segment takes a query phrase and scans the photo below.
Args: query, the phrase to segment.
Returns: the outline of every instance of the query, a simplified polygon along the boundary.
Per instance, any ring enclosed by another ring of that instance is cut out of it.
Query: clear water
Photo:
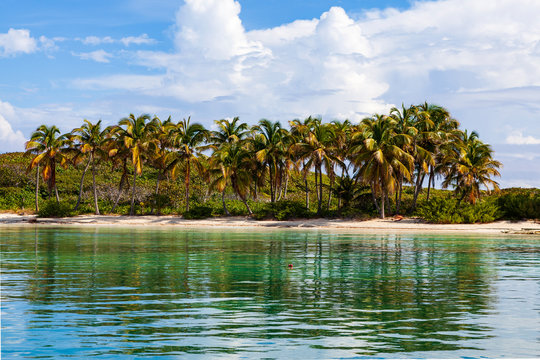
[[[420,235],[373,235],[312,231],[280,231],[155,229],[0,227],[1,251],[1,346],[2,359],[21,358],[94,358],[105,359],[162,358],[279,358],[284,359],[402,357],[540,357],[540,237],[475,237]]]

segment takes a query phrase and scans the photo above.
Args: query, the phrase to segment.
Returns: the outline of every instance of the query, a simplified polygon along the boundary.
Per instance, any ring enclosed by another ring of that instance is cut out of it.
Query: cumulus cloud
[[[240,18],[241,5],[235,0],[187,0],[177,13],[174,36],[175,51],[171,53],[148,51],[136,51],[133,62],[163,72],[153,77],[156,88],[138,87],[145,95],[172,97],[208,109],[210,103],[212,111],[221,112],[218,116],[245,114],[255,121],[262,116],[282,119],[318,114],[331,118],[358,119],[369,113],[387,111],[392,104],[421,102],[436,99],[445,106],[449,98],[455,100],[451,109],[471,119],[477,116],[462,105],[468,97],[482,100],[481,94],[498,94],[500,107],[508,104],[507,89],[524,89],[525,99],[534,98],[540,83],[540,26],[536,14],[540,14],[540,2],[525,0],[445,0],[413,3],[410,9],[403,11],[392,9],[367,12],[354,19],[340,7],[333,7],[316,19],[299,20],[273,28],[246,31]],[[99,83],[108,88],[114,88],[115,77],[99,79]],[[534,111],[535,102],[527,100],[526,106]],[[467,103],[467,107],[481,109],[481,105]],[[531,121],[524,117],[516,121]]]
[[[12,105],[6,102],[0,101],[0,153],[4,152],[13,151],[22,151],[24,148],[24,144],[26,140],[22,132],[18,130],[14,130],[11,124],[6,118],[14,118],[15,114],[15,111]]]
[[[532,136],[524,136],[522,132],[520,131],[514,131],[509,135],[507,136],[506,141],[507,144],[520,145],[531,145],[540,144],[540,138],[536,138]]]
[[[20,53],[28,54],[36,51],[38,47],[35,39],[30,36],[30,31],[26,29],[16,29],[10,28],[7,33],[0,33],[0,57],[14,56]]]
[[[101,49],[95,51],[83,53],[72,53],[73,55],[78,57],[84,60],[91,60],[102,63],[109,63],[110,61],[109,59],[113,57],[113,55]]]

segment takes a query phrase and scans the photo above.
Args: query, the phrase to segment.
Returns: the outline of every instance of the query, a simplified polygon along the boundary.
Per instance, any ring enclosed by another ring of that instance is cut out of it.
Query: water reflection
[[[497,345],[500,324],[485,320],[496,318],[499,298],[496,285],[502,270],[511,272],[514,260],[527,269],[518,280],[538,282],[538,241],[522,239],[480,239],[419,236],[374,236],[317,232],[272,231],[263,233],[99,229],[11,228],[2,231],[2,355],[36,357],[89,356],[116,357],[126,355],[236,355],[271,357],[350,357],[401,353],[455,356],[464,354],[502,356]],[[533,334],[521,350],[530,356],[538,355],[538,341]],[[530,308],[537,317],[537,302]],[[520,296],[537,296],[537,292]]]

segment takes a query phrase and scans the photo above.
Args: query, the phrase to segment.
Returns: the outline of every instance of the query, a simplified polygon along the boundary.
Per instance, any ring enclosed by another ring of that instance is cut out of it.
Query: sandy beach
[[[441,232],[448,233],[523,234],[540,235],[540,223],[533,221],[501,221],[483,224],[429,224],[419,219],[407,218],[397,221],[392,218],[382,219],[372,219],[363,221],[336,219],[316,219],[281,221],[265,220],[259,221],[244,217],[225,217],[200,220],[186,220],[178,216],[150,216],[84,215],[67,218],[37,218],[32,215],[22,215],[5,213],[0,215],[0,226],[52,226],[60,225],[83,226],[109,226],[130,227],[134,226],[149,227],[180,227],[203,228],[284,228],[301,229],[305,228],[327,230],[348,230],[358,232],[424,233],[437,233]]]

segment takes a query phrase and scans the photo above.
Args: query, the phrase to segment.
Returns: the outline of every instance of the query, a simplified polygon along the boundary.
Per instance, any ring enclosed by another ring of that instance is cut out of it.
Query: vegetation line
[[[326,123],[315,117],[290,121],[288,128],[266,119],[251,127],[236,118],[215,121],[217,130],[209,131],[189,118],[176,122],[169,117],[166,121],[144,114],[137,117],[131,114],[116,125],[102,128],[101,120],[94,124],[85,119],[82,126],[62,135],[56,126],[40,125],[26,145],[26,156],[31,156],[26,173],[18,183],[35,187],[35,211],[39,212],[39,200],[44,197],[55,198],[46,203],[48,212],[88,212],[90,204],[81,205],[85,192],[85,174],[91,170],[91,190],[93,213],[125,211],[127,205],[131,215],[145,211],[152,213],[182,213],[184,217],[201,217],[218,214],[244,213],[258,218],[283,217],[371,215],[376,211],[381,218],[391,214],[420,214],[429,218],[437,206],[447,207],[446,211],[453,214],[469,209],[476,214],[482,206],[492,214],[479,221],[496,218],[498,209],[492,202],[478,201],[500,187],[492,178],[499,175],[500,162],[494,160],[492,148],[480,140],[477,133],[459,129],[459,121],[452,118],[448,110],[440,106],[425,103],[409,107],[393,108],[388,115],[373,114],[356,125],[347,120]],[[433,189],[438,177],[444,188],[453,188],[453,196],[440,203],[440,190]],[[79,184],[59,190],[63,197],[67,196],[74,204],[70,206],[61,200],[58,188],[57,172],[65,184],[75,182]],[[532,218],[537,215],[535,204],[537,192],[532,191]],[[40,191],[39,174],[48,188]],[[235,201],[239,202],[245,210],[238,210]],[[4,186],[15,185],[6,180]],[[457,218],[443,221],[459,222]]]

